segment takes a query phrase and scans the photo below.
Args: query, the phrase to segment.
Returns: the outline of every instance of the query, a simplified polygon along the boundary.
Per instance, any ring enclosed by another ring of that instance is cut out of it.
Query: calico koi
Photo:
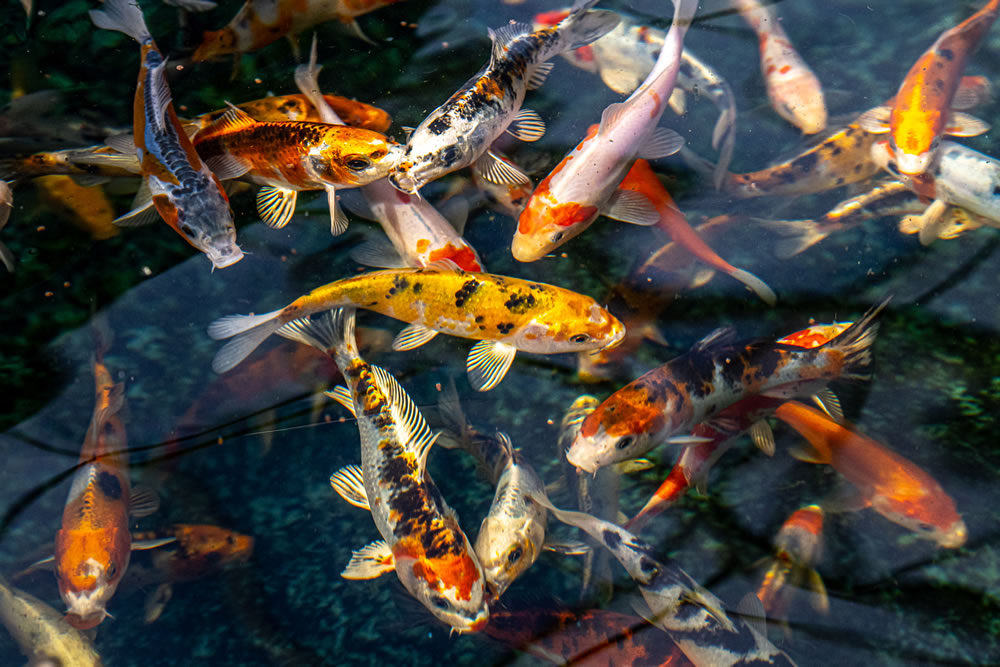
[[[536,141],[545,133],[545,124],[536,112],[521,107],[527,91],[541,86],[553,66],[548,60],[564,51],[589,44],[613,28],[619,22],[616,14],[605,11],[585,11],[598,0],[579,0],[567,17],[556,25],[535,31],[528,24],[512,23],[490,32],[492,47],[490,62],[442,105],[430,113],[409,136],[403,156],[389,177],[393,185],[408,194],[414,194],[424,185],[450,172],[474,164],[486,179],[498,183],[525,183],[529,178],[509,163],[499,159],[489,148],[505,131],[523,141]]]
[[[647,373],[610,396],[585,422],[567,457],[573,465],[587,472],[594,472],[600,467],[642,455],[664,442],[684,444],[702,443],[706,440],[686,435],[698,424],[705,422],[721,431],[729,431],[725,423],[713,421],[724,409],[755,394],[778,399],[812,395],[823,389],[833,379],[863,380],[869,377],[872,358],[871,348],[878,330],[877,316],[888,301],[883,301],[855,323],[825,344],[812,350],[764,339],[734,342],[732,329],[717,330],[696,344],[691,351]]]
[[[822,557],[823,541],[824,511],[819,505],[811,504],[798,509],[786,519],[774,540],[774,554],[762,579],[756,594],[769,617],[787,619],[790,603],[797,589],[808,588],[811,592],[811,603],[816,611],[824,614],[829,611],[829,600],[822,578],[815,568]]]
[[[448,506],[427,471],[427,457],[437,437],[430,430],[416,405],[389,372],[363,361],[354,339],[354,309],[339,309],[321,319],[301,320],[284,329],[282,334],[325,351],[333,357],[348,384],[328,393],[356,417],[361,439],[361,466],[348,466],[337,471],[330,480],[335,491],[350,504],[370,511],[382,539],[354,552],[342,576],[348,579],[371,579],[394,570],[406,589],[437,618],[460,632],[482,630],[489,615],[483,570],[452,509]]]
[[[795,401],[789,401],[778,408],[773,415],[792,427],[808,440],[810,447],[792,452],[800,460],[830,465],[857,489],[860,507],[870,507],[887,519],[945,548],[958,548],[967,541],[967,527],[956,509],[954,501],[928,473],[907,459],[847,425],[838,424],[822,413]]]
[[[482,392],[494,387],[506,374],[517,351],[546,354],[598,349],[618,343],[625,334],[621,323],[589,297],[555,286],[491,274],[444,270],[437,268],[386,270],[342,279],[311,291],[280,310],[260,315],[235,315],[218,319],[209,326],[209,336],[216,340],[236,337],[216,354],[212,369],[224,373],[238,364],[272,333],[291,320],[340,306],[362,307],[411,324],[393,342],[394,350],[409,350],[424,344],[440,333],[481,341],[472,348],[467,361],[467,372],[473,387]]]
[[[913,65],[904,79],[892,104],[874,109],[866,114],[863,123],[866,130],[877,133],[889,133],[889,147],[900,172],[909,176],[917,176],[926,172],[932,165],[944,134],[956,136],[976,136],[989,130],[988,124],[965,114],[950,113],[966,63],[992,26],[1000,12],[1000,0],[990,0],[985,6],[957,26],[945,31]]]
[[[539,184],[518,220],[518,226],[512,241],[512,255],[520,262],[536,261],[586,229],[601,214],[635,224],[652,225],[659,219],[653,204],[640,194],[618,187],[637,157],[652,159],[669,155],[679,150],[683,141],[675,132],[657,127],[677,78],[684,36],[697,8],[698,0],[675,0],[675,13],[656,64],[642,85],[624,102],[610,105],[605,109],[599,126],[590,128],[587,135]]]
[[[150,200],[143,199],[132,213],[123,216],[126,220],[139,215],[150,207],[155,207],[161,218],[189,243],[206,254],[216,268],[224,268],[242,259],[243,253],[236,244],[236,235],[228,199],[218,178],[201,159],[188,138],[175,112],[166,78],[166,59],[158,49],[146,26],[142,11],[135,0],[107,0],[100,10],[90,10],[90,16],[96,27],[123,32],[141,44],[142,59],[134,105],[132,139],[124,141],[120,152],[136,151]]]

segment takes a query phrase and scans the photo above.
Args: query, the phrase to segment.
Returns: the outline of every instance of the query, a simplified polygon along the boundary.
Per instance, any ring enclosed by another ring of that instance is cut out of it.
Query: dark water
[[[236,664],[533,664],[533,659],[479,636],[454,636],[412,605],[392,575],[365,583],[338,577],[353,550],[379,537],[369,517],[337,499],[326,481],[331,471],[359,460],[357,429],[338,406],[311,398],[328,380],[328,369],[275,363],[279,371],[220,379],[209,368],[218,344],[205,335],[206,324],[222,315],[278,308],[305,291],[356,271],[347,251],[378,228],[356,219],[345,237],[330,238],[323,202],[279,232],[257,222],[250,193],[233,197],[244,261],[211,274],[208,262],[162,225],[130,230],[103,242],[57,218],[27,183],[15,189],[15,208],[2,237],[20,261],[14,274],[1,273],[3,433],[0,437],[0,572],[8,575],[52,541],[93,405],[90,317],[99,310],[116,336],[106,363],[126,386],[134,479],[158,485],[163,509],[138,523],[144,530],[175,522],[216,523],[256,538],[250,562],[196,583],[180,584],[160,620],[143,624],[144,591],[119,591],[95,642],[107,665]],[[829,615],[794,605],[787,640],[776,628],[771,637],[801,665],[1000,663],[999,454],[995,419],[1000,403],[1000,354],[996,232],[988,227],[925,248],[886,218],[833,238],[789,261],[773,257],[774,236],[750,225],[717,244],[725,258],[765,279],[779,295],[772,309],[725,275],[677,299],[658,322],[671,347],[644,344],[634,361],[634,375],[676,356],[715,327],[732,325],[745,337],[784,335],[808,324],[854,317],[889,293],[895,294],[875,346],[876,372],[871,384],[834,386],[852,423],[931,473],[956,501],[970,532],[966,546],[946,551],[869,511],[828,516],[820,571],[830,595]],[[489,57],[486,29],[554,7],[547,2],[412,1],[361,18],[372,47],[327,24],[319,30],[324,89],[378,104],[393,114],[396,136],[449,96]],[[782,427],[776,455],[768,460],[744,439],[714,467],[707,496],[691,495],[652,523],[643,536],[731,605],[758,585],[761,560],[785,516],[837,486],[835,471],[795,461],[786,451],[799,438]],[[974,11],[967,2],[821,2],[780,2],[783,25],[823,83],[831,115],[861,111],[892,95],[909,66],[939,33]],[[62,88],[66,115],[127,128],[139,57],[132,41],[91,28],[85,2],[38,3],[45,13],[26,29],[21,7],[11,1],[3,11],[3,72],[14,89]],[[547,481],[558,477],[554,445],[562,413],[580,392],[605,396],[622,384],[584,385],[575,379],[575,358],[518,356],[508,378],[488,394],[475,394],[461,377],[469,342],[443,336],[414,351],[396,354],[383,345],[367,357],[392,371],[419,405],[436,403],[435,385],[457,376],[465,410],[478,425],[505,430]],[[604,219],[562,249],[567,255],[519,265],[509,254],[512,219],[479,210],[465,232],[492,271],[564,285],[599,298],[651,244],[649,231]],[[688,33],[686,45],[728,78],[741,109],[733,171],[753,170],[800,145],[800,134],[767,107],[752,33],[720,3],[703,2],[704,19]],[[553,76],[526,104],[544,116],[550,130],[540,142],[517,147],[516,159],[545,173],[617,96],[591,75],[557,59]],[[291,51],[282,41],[244,58],[234,78],[229,60],[189,67],[171,83],[176,101],[194,112],[293,89]],[[736,212],[766,217],[809,218],[843,199],[843,192],[790,199],[731,200],[669,158],[656,167],[676,179],[675,199],[690,218]],[[472,535],[493,494],[466,456],[436,450],[429,460],[434,477]],[[510,599],[529,606],[549,594],[574,603],[579,591],[579,563],[549,553],[509,590]],[[180,60],[191,51],[201,29],[220,27],[239,7],[234,1],[178,30],[176,10],[147,0],[147,18],[163,49]],[[627,515],[636,512],[666,473],[675,453],[661,447],[658,467],[623,479],[621,505]],[[663,118],[707,156],[716,110],[703,101],[692,101],[686,118]],[[993,30],[965,71],[995,80],[1000,69],[1000,30]],[[667,27],[669,2],[602,3]],[[55,579],[47,574],[25,579],[24,588],[60,608]],[[627,612],[635,588],[616,564],[613,608]],[[0,665],[22,664],[15,644],[0,635]],[[395,333],[401,324],[363,312],[359,323]],[[994,132],[961,142],[996,155]],[[986,121],[1000,122],[1000,108],[993,102],[975,112]],[[258,356],[272,358],[293,345],[271,341]],[[573,537],[552,521],[550,531]],[[130,198],[115,198],[120,213]]]

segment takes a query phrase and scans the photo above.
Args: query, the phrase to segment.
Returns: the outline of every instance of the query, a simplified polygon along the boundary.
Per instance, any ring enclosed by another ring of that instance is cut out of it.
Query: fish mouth
[[[968,536],[965,522],[960,520],[950,528],[950,529],[938,542],[941,547],[946,548],[957,548],[965,544]]]
[[[900,173],[909,176],[918,176],[926,172],[930,164],[931,153],[912,154],[904,153],[897,153],[896,158],[897,168]]]
[[[415,179],[409,172],[394,170],[387,177],[390,183],[398,190],[409,195],[417,195],[418,191],[422,184]]]
[[[89,615],[80,615],[70,612],[65,615],[64,620],[73,627],[78,630],[88,630],[97,626],[109,615],[101,608],[100,612],[96,612]]]
[[[580,449],[573,446],[572,445],[566,454],[566,460],[575,467],[585,472],[595,475],[600,466],[596,461],[588,461],[580,459]]]
[[[106,589],[103,585],[96,588],[78,593],[68,591],[63,594],[63,599],[67,606],[66,621],[78,629],[88,629],[100,624],[107,615],[103,601]]]
[[[243,251],[234,244],[229,246],[221,247],[214,246],[207,248],[203,251],[212,263],[214,268],[219,269],[225,268],[240,261],[244,256]]]
[[[529,237],[519,234],[515,234],[512,242],[511,249],[512,254],[515,260],[524,263],[528,263],[536,261],[542,258],[546,253],[546,249],[544,246],[531,242]]]

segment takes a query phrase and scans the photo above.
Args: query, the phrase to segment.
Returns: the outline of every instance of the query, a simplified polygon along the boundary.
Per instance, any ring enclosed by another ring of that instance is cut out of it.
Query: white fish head
[[[72,578],[60,576],[59,581],[60,595],[67,608],[66,620],[77,629],[88,629],[100,624],[107,615],[106,605],[115,592],[119,580],[117,568],[110,570],[95,559],[89,558],[78,566]],[[89,584],[85,589],[74,585],[81,580]]]
[[[527,503],[526,514],[515,517],[503,515],[488,516],[483,520],[475,545],[475,552],[480,561],[489,587],[494,598],[501,596],[508,587],[535,562],[541,550],[545,537],[545,511],[534,503]]]

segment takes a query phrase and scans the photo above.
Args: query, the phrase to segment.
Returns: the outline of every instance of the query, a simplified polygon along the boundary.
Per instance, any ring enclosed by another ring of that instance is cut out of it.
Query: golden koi
[[[122,154],[107,146],[102,145],[89,148],[37,152],[26,156],[0,160],[0,176],[14,181],[51,175],[73,175],[77,183],[84,186],[102,183],[111,178],[129,178],[141,175],[141,167],[134,153]]]
[[[939,149],[942,135],[975,136],[988,131],[989,125],[964,114],[950,113],[966,63],[995,21],[1000,11],[1000,0],[990,0],[985,6],[960,24],[942,33],[934,43],[913,65],[905,77],[891,106],[879,107],[866,114],[863,123],[868,132],[889,133],[889,146],[901,174],[912,176],[923,174],[930,168]]]
[[[691,351],[647,373],[610,396],[585,421],[567,456],[570,463],[587,472],[593,472],[603,466],[640,456],[662,443],[674,441],[683,444],[701,443],[705,440],[686,436],[696,425],[705,422],[721,431],[729,431],[725,424],[711,421],[721,412],[738,401],[760,394],[774,399],[816,394],[834,379],[868,379],[872,360],[871,348],[878,330],[877,316],[888,301],[883,301],[850,327],[820,347],[808,349],[767,340],[733,342],[731,329],[717,330],[695,345]]]
[[[290,94],[263,98],[235,105],[258,122],[300,121],[305,122],[324,122],[319,113],[304,94]],[[384,134],[391,126],[391,116],[380,108],[340,96],[324,94],[323,98],[334,110],[346,125],[370,130]],[[199,130],[203,130],[217,121],[230,109],[229,107],[197,116],[192,122]]]
[[[147,208],[154,207],[164,221],[184,237],[187,242],[207,255],[215,268],[224,268],[241,260],[244,254],[236,244],[236,234],[228,199],[219,180],[199,157],[187,136],[175,112],[166,78],[166,59],[158,49],[146,26],[142,12],[136,0],[107,0],[100,10],[90,10],[90,16],[96,27],[122,32],[140,43],[142,58],[134,104],[132,149],[136,152],[150,199],[142,202],[126,218],[138,215]],[[121,152],[130,152],[125,146]]]
[[[928,473],[907,459],[889,450],[883,445],[846,425],[836,423],[823,413],[795,401],[789,401],[778,408],[774,414],[806,438],[811,448],[795,452],[796,457],[807,462],[829,464],[857,489],[862,506],[869,506],[889,520],[945,548],[958,548],[967,540],[967,527],[956,509],[954,501]]]
[[[392,348],[405,351],[423,345],[439,333],[481,341],[472,348],[467,361],[467,372],[471,383],[479,392],[492,388],[504,377],[518,351],[546,354],[598,349],[617,343],[625,333],[621,323],[589,297],[555,286],[491,274],[453,271],[434,268],[387,270],[343,279],[313,290],[284,308],[262,315],[235,315],[218,319],[209,326],[209,336],[216,340],[236,337],[218,352],[212,364],[215,372],[226,372],[238,364],[265,339],[291,320],[340,306],[362,307],[411,324],[396,337]]]
[[[360,357],[354,337],[355,310],[339,309],[321,319],[298,321],[283,330],[287,336],[325,351],[333,357],[348,384],[328,393],[356,417],[361,439],[361,466],[348,466],[337,471],[330,480],[335,491],[350,504],[370,511],[382,539],[354,552],[342,576],[349,579],[371,579],[394,570],[406,589],[438,619],[459,631],[477,632],[487,623],[489,612],[483,571],[464,532],[427,471],[427,457],[437,436],[430,431],[418,408],[394,378],[381,368],[369,364]]]
[[[114,218],[112,205],[101,185],[82,187],[72,177],[64,175],[50,175],[37,178],[33,181],[42,202],[55,212],[58,217],[89,233],[92,238],[99,240],[105,240],[119,234],[119,229],[113,223]]]

